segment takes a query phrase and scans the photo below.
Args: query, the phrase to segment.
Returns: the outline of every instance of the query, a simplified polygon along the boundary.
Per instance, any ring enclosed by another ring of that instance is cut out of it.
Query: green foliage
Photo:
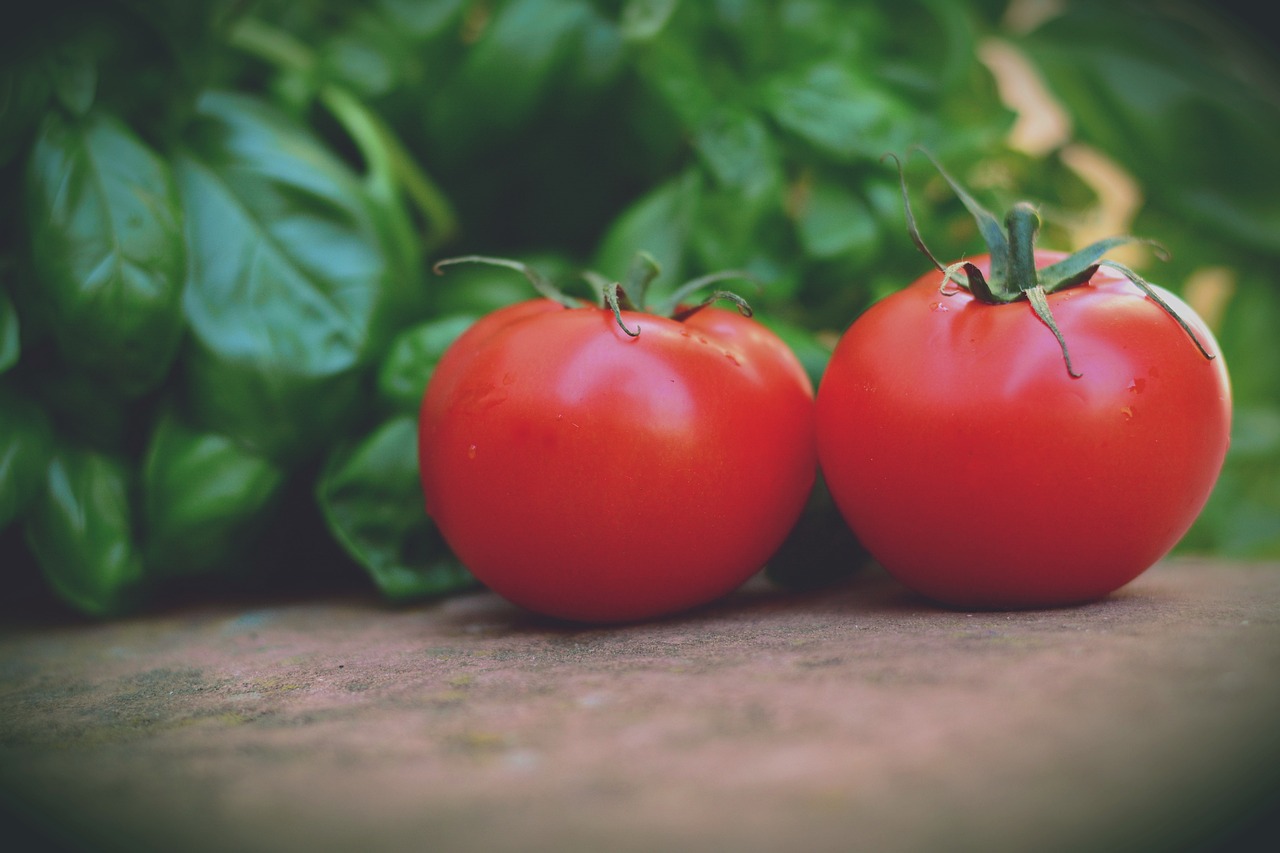
[[[238,560],[259,531],[285,483],[285,469],[225,435],[191,428],[173,413],[162,413],[145,451],[141,469],[141,503],[148,571],[151,577],[191,576],[226,570]]]
[[[53,333],[61,358],[134,396],[154,388],[164,377],[176,353],[182,330],[181,297],[186,258],[181,231],[181,210],[168,164],[152,151],[114,115],[89,111],[79,88],[75,100],[84,115],[68,119],[55,109],[47,116],[30,154],[27,171],[26,214],[31,227],[30,248],[33,271],[43,285],[33,293],[28,309],[42,313]]]
[[[22,516],[40,488],[40,483],[51,452],[51,433],[48,418],[40,406],[4,385],[0,383],[0,531],[14,520]]]
[[[117,615],[131,608],[142,591],[143,561],[137,538],[137,525],[131,494],[134,476],[125,461],[112,455],[66,445],[55,450],[45,468],[43,481],[24,517],[27,541],[50,585],[64,600],[86,614],[97,616]]]
[[[21,344],[21,337],[20,320],[16,309],[7,293],[0,289],[0,375],[16,364],[20,356]]]
[[[383,228],[361,183],[347,166],[313,137],[263,101],[212,91],[202,97],[174,165],[186,215],[186,236],[191,255],[184,304],[190,342],[185,367],[184,399],[196,420],[274,458],[313,454],[345,431],[358,407],[362,373],[373,366],[422,290],[419,270],[409,265],[393,242],[399,235]]]
[[[519,277],[476,266],[432,277],[428,265],[448,253],[520,257],[560,281],[587,267],[618,274],[644,249],[663,266],[657,288],[721,269],[746,269],[759,284],[742,294],[794,347],[816,385],[835,336],[870,302],[929,269],[907,236],[894,170],[881,156],[923,144],[994,210],[1024,196],[1043,207],[1046,246],[1062,242],[1097,199],[1057,149],[1034,157],[1009,147],[1014,118],[978,48],[993,35],[1026,50],[1072,118],[1073,133],[1136,176],[1145,200],[1134,229],[1172,248],[1171,261],[1141,271],[1174,290],[1200,267],[1227,267],[1237,274],[1218,329],[1237,393],[1237,435],[1222,483],[1185,547],[1229,555],[1279,555],[1280,365],[1272,356],[1280,305],[1268,273],[1280,253],[1280,171],[1269,165],[1280,113],[1242,73],[1241,51],[1149,6],[1076,2],[1026,34],[1003,27],[1003,0],[872,2],[833,0],[436,0],[197,2],[54,0],[13,17],[0,40],[0,524],[20,528],[53,589],[78,610],[104,615],[120,612],[163,584],[226,580],[271,561],[250,559],[265,536],[288,520],[315,517],[328,559],[362,567],[389,598],[436,596],[471,584],[421,510],[411,426],[419,398],[442,349],[479,314],[528,295]],[[922,157],[905,163],[920,227],[936,251],[952,258],[979,251],[979,234]],[[847,549],[816,499],[803,525],[816,539],[790,542],[778,565],[800,566],[794,555]],[[803,567],[772,571],[779,583],[808,584]]]
[[[404,331],[394,340],[376,375],[380,403],[391,412],[415,415],[420,407],[430,377],[445,350],[478,318],[474,315],[452,314],[434,318]]]
[[[333,449],[318,483],[317,498],[329,527],[351,556],[366,567],[381,593],[393,601],[409,600],[475,586],[475,581],[450,552],[421,506],[423,501],[417,466],[417,423],[414,417],[402,415],[392,418],[368,435]]]

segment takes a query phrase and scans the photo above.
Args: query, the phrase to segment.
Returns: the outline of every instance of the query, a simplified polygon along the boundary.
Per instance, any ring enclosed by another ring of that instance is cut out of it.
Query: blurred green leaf
[[[50,73],[54,96],[69,113],[77,117],[84,117],[93,105],[97,82],[97,70],[92,60],[87,56],[68,50],[64,50],[54,54],[50,63]]]
[[[418,412],[429,380],[439,360],[452,343],[475,322],[477,316],[456,314],[436,318],[403,331],[394,340],[378,372],[377,381],[380,400],[392,412],[414,415]]]
[[[329,528],[351,557],[365,568],[382,594],[393,601],[406,601],[474,587],[477,582],[450,552],[425,512],[417,465],[417,426],[415,418],[403,416],[388,421],[363,439],[333,450],[317,484],[317,498]]]
[[[377,0],[377,6],[394,26],[419,39],[434,35],[456,19],[467,4],[468,0],[433,0],[426,2],[419,0]]]
[[[706,116],[694,134],[693,144],[712,176],[721,186],[738,190],[744,197],[753,198],[770,195],[776,206],[783,182],[778,152],[767,127],[758,117],[746,111],[726,107],[715,110]]]
[[[45,469],[40,487],[24,518],[27,541],[53,591],[82,613],[100,617],[118,615],[136,606],[142,593],[143,561],[135,537],[135,523],[131,499],[133,485],[126,465],[115,457],[67,445],[57,447]]]
[[[0,290],[0,374],[4,373],[17,363],[21,353],[21,335],[20,322],[17,311],[7,292]]]
[[[1264,95],[1269,84],[1242,71],[1256,65],[1240,58],[1246,47],[1238,34],[1234,41],[1213,38],[1213,30],[1138,4],[1117,4],[1087,0],[1069,5],[1024,39],[1028,55],[1042,68],[1053,91],[1075,117],[1079,137],[1097,146],[1138,177],[1150,198],[1230,243],[1273,254],[1280,253],[1280,170],[1271,166],[1276,139],[1280,137],[1280,106]]]
[[[828,61],[821,61],[803,70],[780,75],[767,83],[762,94],[766,105],[773,117],[786,129],[840,161],[877,158],[887,151],[900,151],[915,140],[913,115],[906,105],[885,89],[875,85],[847,66]]]
[[[78,122],[50,113],[30,157],[26,182],[32,263],[41,285],[36,294],[64,359],[133,395],[149,390],[163,380],[176,353],[182,331],[181,296],[185,267],[185,246],[181,232],[182,214],[168,164],[114,117],[98,112]]]
[[[51,88],[49,76],[39,64],[28,60],[22,63],[11,61],[0,67],[0,166],[4,166],[24,150],[37,125],[50,96]]]
[[[592,267],[607,277],[618,280],[629,266],[637,251],[645,251],[657,260],[662,270],[662,277],[655,285],[654,293],[655,301],[660,287],[664,289],[672,287],[687,278],[685,262],[686,249],[702,190],[701,179],[696,172],[688,171],[682,175],[667,181],[636,201],[620,214],[603,238]]]
[[[195,431],[169,411],[160,418],[152,435],[142,465],[142,521],[146,536],[145,549],[147,576],[154,578],[192,576],[230,567],[233,559],[242,556],[264,524],[285,483],[285,471],[279,466],[219,434]]]
[[[678,4],[678,0],[626,0],[620,16],[620,29],[623,36],[629,41],[641,42],[651,40],[660,33],[667,23]]]
[[[862,261],[869,259],[876,251],[881,235],[874,215],[860,196],[829,180],[814,182],[797,220],[797,227],[801,242],[808,255],[817,258],[829,258],[844,254],[852,254]]]
[[[584,25],[591,19],[591,10],[585,0],[511,0],[492,9],[493,13],[451,77],[443,85],[431,109],[424,116],[435,138],[441,143],[456,147],[471,144],[484,134],[510,132],[529,119],[549,95],[556,76],[577,47]]]
[[[210,93],[203,99],[186,148],[176,160],[191,255],[185,305],[192,343],[186,362],[186,398],[199,423],[273,457],[298,459],[336,437],[358,412],[361,369],[377,362],[397,327],[414,318],[404,310],[421,296],[417,272],[403,267],[397,234],[385,233],[357,177],[305,131],[260,101],[226,93]]]
[[[0,530],[21,516],[39,489],[52,447],[52,435],[48,419],[40,406],[15,390],[0,383]]]

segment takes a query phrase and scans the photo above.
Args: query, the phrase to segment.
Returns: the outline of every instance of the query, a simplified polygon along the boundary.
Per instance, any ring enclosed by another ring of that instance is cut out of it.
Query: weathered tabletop
[[[1271,827],[1256,816],[1280,794],[1280,566],[1170,561],[1103,602],[1078,608],[1018,613],[969,613],[934,609],[873,570],[835,591],[784,595],[758,580],[713,608],[654,623],[594,629],[539,621],[484,592],[404,610],[361,594],[189,605],[107,625],[27,619],[0,628],[0,796],[14,813],[92,849],[215,851],[360,850],[1077,850],[1089,842],[1111,849],[1221,849]]]

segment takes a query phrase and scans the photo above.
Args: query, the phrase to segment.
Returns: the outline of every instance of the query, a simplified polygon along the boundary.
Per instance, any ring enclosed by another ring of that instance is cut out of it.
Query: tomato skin
[[[937,602],[960,608],[1024,608],[1068,605],[1100,598],[1128,583],[1166,554],[1187,531],[1212,492],[1229,444],[1231,396],[1226,366],[1211,332],[1186,304],[1162,290],[1215,359],[1206,359],[1176,322],[1133,284],[1102,269],[1087,284],[1050,295],[1049,302],[1081,378],[1069,377],[1058,343],[1026,302],[986,305],[966,293],[940,294],[941,273],[932,273],[870,307],[841,337],[815,401],[820,464],[838,507],[871,555],[904,585]],[[1060,253],[1036,251],[1037,267],[1062,258]],[[985,274],[990,259],[973,259]]]
[[[607,622],[644,619],[704,604],[731,591],[762,567],[794,526],[817,476],[812,385],[792,352],[766,328],[733,312],[709,307],[680,322],[644,313],[622,312],[623,323],[641,333],[630,339],[609,311],[595,308],[568,309],[549,300],[531,300],[483,317],[444,354],[428,386],[421,409],[419,458],[427,510],[460,560],[492,590],[531,611],[574,621]]]

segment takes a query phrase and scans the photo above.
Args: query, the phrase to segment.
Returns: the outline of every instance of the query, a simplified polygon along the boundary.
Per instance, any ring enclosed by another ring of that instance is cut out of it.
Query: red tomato
[[[460,560],[493,591],[532,611],[573,620],[600,622],[643,619],[692,607],[726,595],[762,567],[794,525],[814,483],[816,471],[812,386],[794,354],[766,328],[734,312],[708,307],[680,322],[647,313],[622,311],[622,321],[639,336],[628,337],[607,308],[571,308],[540,298],[501,309],[480,320],[445,353],[428,386],[421,411],[419,457],[427,510]]]
[[[1226,367],[1211,333],[1187,305],[1160,290],[1215,359],[1204,357],[1177,322],[1127,280],[1103,268],[1087,284],[1049,294],[1048,300],[1080,378],[1072,378],[1064,368],[1063,350],[1026,301],[985,305],[966,291],[942,296],[937,271],[873,305],[844,333],[821,383],[816,404],[820,464],[837,505],[870,553],[903,584],[936,601],[964,608],[1013,608],[1066,605],[1102,597],[1135,578],[1169,551],[1193,523],[1213,488],[1229,444],[1231,398]],[[1063,256],[1037,250],[1038,268]],[[990,258],[974,259],[985,275]]]

